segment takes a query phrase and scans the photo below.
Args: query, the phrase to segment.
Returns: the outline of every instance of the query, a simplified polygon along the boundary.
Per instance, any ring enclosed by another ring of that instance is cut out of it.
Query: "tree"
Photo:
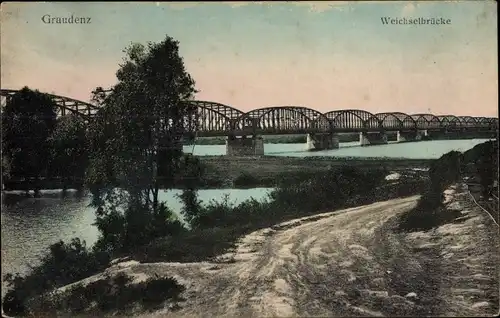
[[[161,43],[150,43],[146,46],[139,44],[132,44],[123,52],[127,55],[116,74],[118,82],[108,93],[98,87],[93,93],[93,99],[102,106],[89,130],[90,152],[90,162],[87,174],[87,184],[93,196],[92,204],[97,207],[97,225],[102,232],[113,227],[115,232],[125,231],[114,236],[114,243],[109,248],[125,247],[120,245],[131,232],[149,232],[155,215],[162,215],[159,199],[160,184],[169,189],[173,186],[182,161],[182,138],[193,125],[195,107],[186,102],[195,94],[194,82],[185,69],[183,60],[179,55],[178,42],[167,36]],[[144,243],[143,233],[136,243]],[[108,222],[115,220],[112,225]],[[137,227],[140,219],[141,226]]]
[[[486,198],[490,197],[492,188],[496,177],[497,162],[497,144],[493,142],[483,143],[484,146],[478,150],[479,154],[476,164],[482,190],[482,195]]]
[[[48,139],[54,128],[56,121],[56,103],[47,95],[25,87],[11,97],[6,106],[2,115],[2,130],[3,154],[10,164],[11,171],[11,176],[35,181],[35,190],[37,190],[37,181],[42,177],[46,177],[50,153]]]
[[[10,179],[11,175],[10,170],[11,170],[10,165],[9,158],[8,158],[2,154],[2,160],[1,164],[2,172],[2,180],[5,180]]]
[[[50,169],[51,175],[61,177],[64,182],[64,189],[70,180],[76,180],[80,181],[84,179],[85,171],[87,164],[87,158],[88,156],[86,140],[86,131],[84,119],[76,114],[62,117],[58,119],[55,129],[49,138],[49,142],[51,151],[51,158]]]
[[[201,206],[201,201],[199,200],[197,190],[201,184],[205,168],[201,163],[198,158],[191,156],[186,156],[183,165],[183,191],[178,197],[180,198],[184,205],[182,210],[185,220],[192,226],[194,221],[200,216],[202,211]]]

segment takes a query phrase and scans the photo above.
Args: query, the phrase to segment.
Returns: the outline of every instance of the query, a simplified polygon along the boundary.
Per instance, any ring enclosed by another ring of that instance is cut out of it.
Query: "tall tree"
[[[38,91],[31,90],[26,86],[10,98],[2,114],[2,130],[3,154],[10,163],[11,173],[11,177],[16,177],[35,180],[35,187],[38,180],[42,177],[46,176],[50,153],[48,139],[54,128],[56,121],[56,113],[57,105],[49,96]]]
[[[125,50],[126,56],[116,75],[119,82],[107,93],[100,87],[94,91],[94,100],[102,106],[89,132],[91,160],[87,176],[87,183],[93,195],[93,203],[97,208],[97,226],[114,242],[133,240],[122,237],[138,231],[147,231],[150,226],[148,222],[163,212],[159,200],[160,184],[167,188],[174,186],[175,176],[182,162],[182,137],[193,125],[195,108],[185,101],[190,100],[195,92],[193,79],[186,71],[183,60],[179,55],[178,42],[167,36],[161,43],[149,43],[145,46],[138,44],[132,44]],[[118,211],[121,206],[125,211],[125,220],[121,219]],[[141,230],[137,228],[138,222],[142,224]],[[110,222],[113,218],[117,222]]]
[[[58,119],[55,129],[49,138],[49,142],[51,150],[50,174],[54,176],[59,176],[64,180],[64,189],[68,183],[72,181],[82,181],[84,178],[88,154],[87,150],[85,122],[83,118],[75,114],[62,117]]]

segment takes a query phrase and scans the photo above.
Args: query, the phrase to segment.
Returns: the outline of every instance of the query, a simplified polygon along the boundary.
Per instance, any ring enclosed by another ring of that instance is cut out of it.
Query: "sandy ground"
[[[397,234],[392,231],[396,215],[415,206],[418,196],[392,200],[296,220],[255,232],[243,238],[236,251],[221,257],[221,263],[160,263],[140,264],[134,261],[113,266],[108,272],[124,271],[139,281],[154,275],[167,275],[176,277],[186,288],[179,309],[173,311],[168,307],[152,313],[142,313],[140,317],[215,316],[237,317],[304,316],[491,316],[498,310],[498,233],[493,232],[485,216],[471,206],[464,206],[466,200],[452,188],[448,193],[448,203],[453,208],[464,210],[464,217],[459,222],[445,225],[431,231],[408,234]],[[234,262],[222,262],[233,257]]]

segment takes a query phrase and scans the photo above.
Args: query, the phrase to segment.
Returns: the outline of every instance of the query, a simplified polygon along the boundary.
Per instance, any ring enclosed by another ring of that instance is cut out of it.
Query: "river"
[[[377,157],[400,158],[419,159],[438,158],[442,155],[453,150],[460,151],[468,150],[476,145],[487,141],[487,139],[469,139],[467,140],[439,140],[401,143],[393,142],[383,145],[360,147],[358,142],[341,143],[339,149],[319,151],[306,151],[306,143],[294,144],[264,144],[264,151],[265,155],[280,156],[305,157],[312,156],[356,157]],[[196,145],[194,146],[184,146],[184,152],[193,153],[194,148],[194,155],[204,156],[208,155],[213,156],[226,155],[226,145]]]
[[[90,197],[69,191],[64,198],[60,191],[42,191],[41,198],[24,198],[17,192],[2,193],[2,210],[1,214],[2,228],[2,275],[11,272],[24,272],[28,270],[27,264],[35,265],[41,256],[45,254],[49,245],[60,240],[67,241],[74,237],[79,237],[87,242],[88,246],[93,244],[97,239],[98,231],[92,224],[94,220],[93,209],[88,206]],[[302,156],[373,157],[438,158],[443,154],[453,150],[463,151],[487,140],[458,140],[426,141],[411,143],[392,144],[367,147],[355,147],[358,143],[349,143],[341,144],[341,149],[313,152],[306,152],[304,144],[265,144],[265,153],[269,155],[282,156]],[[266,188],[243,189],[233,189],[199,190],[200,198],[206,202],[212,200],[222,200],[226,194],[231,202],[239,203],[252,197],[259,200],[264,199],[270,190]],[[225,145],[196,145],[193,150],[195,155],[225,155]],[[181,201],[175,195],[181,192],[177,189],[160,193],[160,199],[166,201],[174,212],[179,213],[182,207]],[[192,152],[193,147],[185,147],[185,152]]]

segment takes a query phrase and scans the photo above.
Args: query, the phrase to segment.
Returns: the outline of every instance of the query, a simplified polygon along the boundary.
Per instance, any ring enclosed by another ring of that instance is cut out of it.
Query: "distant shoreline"
[[[219,156],[199,156],[201,162],[205,165],[206,171],[205,183],[199,189],[244,189],[258,187],[274,187],[277,180],[286,176],[291,177],[301,174],[327,170],[347,165],[363,169],[367,169],[384,167],[389,170],[400,171],[414,168],[419,169],[426,169],[434,159],[422,159],[366,157],[362,158],[321,156],[315,157],[264,156],[258,157],[230,157],[221,155]],[[40,190],[62,190],[63,186],[59,180],[49,180],[41,184]],[[29,183],[18,182],[18,186],[2,188],[2,193],[8,193],[12,191],[24,191]],[[67,183],[67,190],[79,188],[71,183]],[[175,188],[182,188],[182,184]]]

